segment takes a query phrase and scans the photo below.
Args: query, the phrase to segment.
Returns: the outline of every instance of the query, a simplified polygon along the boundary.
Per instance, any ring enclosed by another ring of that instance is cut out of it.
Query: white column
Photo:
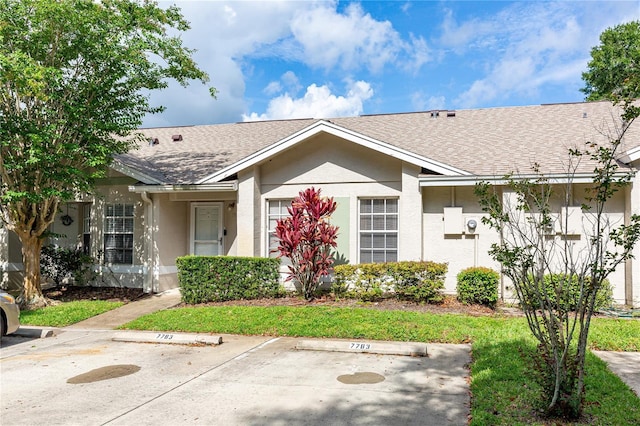
[[[399,203],[399,260],[415,261],[422,260],[423,253],[422,248],[422,200],[418,177],[421,169],[417,166],[404,162],[402,164],[402,191]]]
[[[257,166],[253,168],[239,173],[238,180],[238,187],[236,211],[237,223],[237,256],[260,256],[260,218],[261,214],[260,199],[259,170]]]

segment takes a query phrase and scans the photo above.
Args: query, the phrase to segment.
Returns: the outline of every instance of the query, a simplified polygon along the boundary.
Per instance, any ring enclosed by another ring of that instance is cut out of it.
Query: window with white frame
[[[133,204],[107,204],[105,210],[104,233],[104,254],[106,263],[117,264],[133,264],[134,210]]]
[[[359,263],[370,263],[393,262],[398,260],[398,200],[387,198],[359,199]]]
[[[288,209],[291,205],[292,199],[285,199],[283,200],[268,200],[267,205],[267,243],[268,257],[275,258],[280,254],[277,250],[278,244],[278,240],[275,234],[276,225],[278,220],[289,215]]]
[[[83,217],[82,226],[82,230],[83,236],[82,245],[83,253],[89,255],[91,249],[90,245],[91,241],[91,204],[86,203],[82,205],[82,219]]]

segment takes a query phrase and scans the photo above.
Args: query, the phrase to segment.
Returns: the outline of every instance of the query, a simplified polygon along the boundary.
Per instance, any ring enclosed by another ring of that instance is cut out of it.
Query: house
[[[429,260],[449,263],[445,291],[455,293],[457,272],[469,266],[484,266],[500,269],[487,253],[492,243],[498,242],[500,235],[480,222],[483,213],[473,192],[477,181],[490,181],[503,191],[505,199],[512,195],[500,179],[508,172],[530,177],[534,163],[558,184],[567,184],[568,149],[590,142],[605,142],[620,120],[620,111],[607,102],[595,102],[451,111],[447,110],[327,119],[307,119],[143,129],[146,142],[127,154],[117,156],[108,177],[100,182],[95,197],[64,205],[51,231],[64,235],[51,241],[62,246],[80,246],[101,260],[100,271],[107,284],[141,287],[147,292],[157,292],[177,286],[176,257],[191,254],[253,256],[270,256],[276,244],[272,233],[277,219],[285,215],[290,200],[306,187],[314,186],[339,203],[331,221],[340,227],[337,251],[339,262],[379,262],[401,260]],[[640,247],[635,247],[635,259],[627,262],[610,275],[616,302],[640,305]],[[585,157],[575,167],[571,203],[572,239],[584,242],[580,225],[586,185],[590,182],[595,164]],[[635,177],[631,186],[613,196],[607,213],[612,223],[624,223],[633,214],[640,214],[640,177]],[[0,228],[2,279],[5,287],[20,277],[21,263],[18,238]],[[619,165],[633,171],[640,165],[640,132],[637,125],[626,136]],[[508,296],[509,282],[504,277],[500,292]]]

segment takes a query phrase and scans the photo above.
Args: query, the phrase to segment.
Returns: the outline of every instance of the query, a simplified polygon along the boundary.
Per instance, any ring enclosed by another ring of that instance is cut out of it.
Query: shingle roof
[[[332,124],[476,175],[502,175],[509,172],[530,173],[532,163],[539,163],[544,173],[562,173],[567,171],[568,148],[583,147],[586,142],[606,142],[604,134],[614,132],[621,113],[607,102],[593,102],[466,110],[458,110],[453,117],[441,110],[437,118],[432,118],[431,112],[375,115],[329,119]],[[124,164],[168,184],[191,184],[217,171],[240,161],[255,152],[271,145],[309,126],[319,120],[305,119],[185,127],[141,129],[146,138],[158,138],[159,144],[151,146],[147,144],[117,158]],[[633,132],[627,133],[625,150],[640,145],[640,126],[634,125]],[[594,164],[584,157],[577,172],[592,172]],[[171,136],[181,134],[183,141],[173,142]]]

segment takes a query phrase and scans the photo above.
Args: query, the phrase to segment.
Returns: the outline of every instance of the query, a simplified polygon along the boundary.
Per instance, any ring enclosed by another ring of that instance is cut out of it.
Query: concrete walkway
[[[68,329],[114,329],[141,316],[173,307],[181,303],[181,296],[178,288],[155,294],[141,300],[128,303],[123,306],[69,326]]]
[[[595,354],[605,362],[606,362],[610,370],[617,375],[640,397],[640,352],[619,352],[597,351],[591,351]]]

